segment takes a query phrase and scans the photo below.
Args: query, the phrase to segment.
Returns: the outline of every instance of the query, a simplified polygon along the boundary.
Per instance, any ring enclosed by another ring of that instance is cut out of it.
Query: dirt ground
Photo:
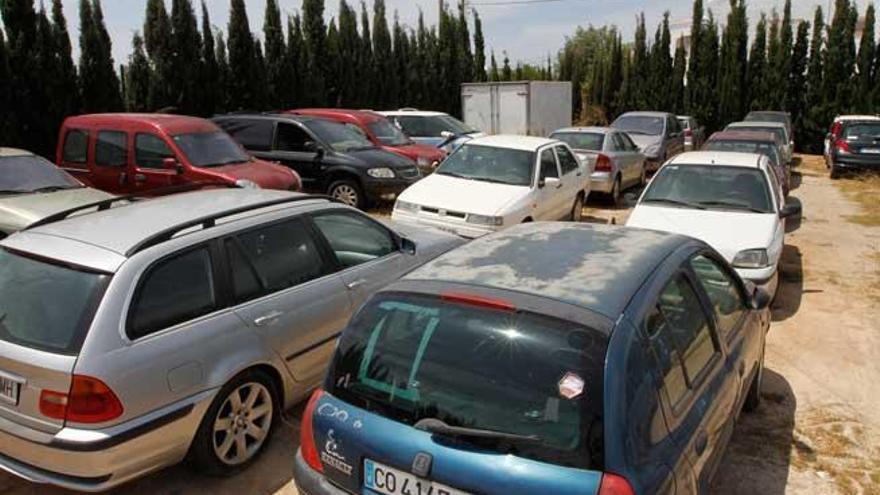
[[[768,338],[763,403],[756,413],[743,415],[713,486],[712,494],[803,494],[880,495],[880,177],[830,181],[820,157],[804,157],[796,172],[792,199],[804,205],[801,221],[791,222],[782,261],[782,284],[773,308],[773,322]],[[194,474],[184,466],[173,467],[117,489],[116,494],[258,494],[296,495],[291,476],[294,449],[298,442],[300,408],[288,413],[288,420],[277,430],[265,455],[249,470],[229,478],[213,479]],[[48,495],[67,491],[34,485],[0,473],[0,495]],[[628,209],[610,209],[602,201],[591,200],[584,212],[584,221],[625,223]]]

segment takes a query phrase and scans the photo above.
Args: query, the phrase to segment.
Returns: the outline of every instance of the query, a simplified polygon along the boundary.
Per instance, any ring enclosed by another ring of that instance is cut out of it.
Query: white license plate
[[[372,491],[386,495],[470,495],[465,492],[432,481],[417,477],[411,474],[367,459],[364,463],[364,486]]]
[[[14,405],[18,404],[20,389],[20,384],[19,382],[0,375],[0,402],[3,402]]]
[[[880,154],[880,148],[864,148],[860,151],[865,154]]]

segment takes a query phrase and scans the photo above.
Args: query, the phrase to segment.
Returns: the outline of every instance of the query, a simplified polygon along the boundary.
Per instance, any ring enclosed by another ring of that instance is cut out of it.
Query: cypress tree
[[[129,57],[129,61],[125,75],[125,109],[129,112],[146,112],[149,108],[150,76],[150,68],[148,59],[144,50],[144,42],[139,33],[135,33],[132,42],[132,53]]]
[[[828,105],[824,121],[829,121],[833,116],[833,112],[846,113],[852,110],[852,96],[853,92],[852,75],[855,64],[855,51],[854,34],[857,17],[854,6],[847,0],[836,0],[834,13],[828,33],[827,54],[825,61],[824,90]]]
[[[293,108],[304,105],[304,85],[303,85],[305,66],[305,55],[304,40],[301,23],[301,19],[298,14],[288,19],[288,36],[287,53],[288,65],[291,69],[289,76],[287,102],[285,106]]]
[[[0,107],[10,110],[14,108],[11,87],[11,75],[8,60],[8,53],[5,35],[3,29],[0,29]],[[10,111],[0,112],[0,142],[12,144],[18,141],[18,137],[13,135],[13,124],[14,114]]]
[[[707,17],[705,28],[701,34],[701,44],[697,49],[698,62],[701,66],[702,72],[696,97],[697,104],[696,111],[691,111],[697,119],[705,124],[708,130],[715,130],[723,123],[719,121],[717,114],[718,104],[718,93],[716,89],[717,84],[719,61],[719,45],[718,28],[711,10]]]
[[[285,94],[289,76],[288,58],[284,55],[286,50],[280,10],[276,0],[267,0],[265,9],[263,30],[265,43],[265,55],[267,75],[267,86],[266,90],[269,107],[274,108],[281,108],[286,102]]]
[[[33,56],[32,50],[36,46],[37,30],[37,20],[33,5],[33,0],[1,0],[0,5],[0,12],[6,32],[6,55],[8,67],[9,104],[2,113],[7,114],[9,120],[7,145],[17,146],[36,151],[39,144],[35,119],[38,112],[33,112],[30,107],[35,102],[40,105],[39,92],[41,85],[37,58]]]
[[[783,82],[780,79],[780,69],[777,65],[781,57],[781,51],[782,47],[780,35],[780,20],[778,14],[774,8],[771,15],[768,34],[767,63],[765,73],[765,88],[766,93],[765,102],[765,107],[757,108],[760,110],[781,110],[781,106],[778,100],[780,95],[779,86]]]
[[[809,24],[805,22],[799,22],[797,30],[796,41],[793,48],[792,54],[791,71],[788,86],[786,107],[791,114],[792,121],[797,133],[800,133],[804,125],[803,119],[805,110],[806,95],[804,91],[807,85],[806,80],[806,72],[808,60],[809,38]],[[803,145],[803,140],[799,139],[798,143]]]
[[[201,96],[200,114],[207,116],[213,115],[218,108],[222,110],[222,96],[220,76],[217,59],[213,33],[207,8],[203,0],[201,4],[202,16],[202,68],[200,80],[201,91]]]
[[[513,81],[513,75],[511,67],[509,58],[506,51],[504,53],[503,66],[501,76],[501,81]]]
[[[176,106],[181,113],[188,114],[196,114],[200,112],[201,85],[200,76],[202,71],[201,42],[196,19],[190,0],[173,0],[171,17],[173,54],[172,63],[174,95],[176,96]]]
[[[441,110],[454,115],[460,114],[460,107],[458,103],[460,98],[460,91],[459,86],[461,79],[459,52],[460,47],[456,33],[456,18],[448,11],[444,0],[439,0],[438,47],[438,58],[440,89],[439,97],[442,99]],[[512,73],[508,62],[508,67],[510,78]]]
[[[148,0],[146,7],[146,13],[143,34],[146,51],[151,64],[150,91],[148,108],[155,111],[173,106],[176,102],[176,96],[173,91],[174,67],[173,68],[174,49],[172,43],[172,26],[163,0]]]
[[[60,111],[60,116],[64,117],[77,113],[79,109],[79,101],[77,84],[78,80],[77,71],[72,58],[72,48],[66,20],[63,11],[61,0],[52,0],[52,23],[54,31],[55,47],[57,54],[56,62],[57,66],[56,80],[49,82],[57,85],[54,95],[58,100],[57,105]]]
[[[359,104],[358,83],[359,85],[357,70],[361,50],[359,34],[357,28],[357,14],[348,4],[345,0],[340,0],[338,24],[339,24],[339,51],[341,60],[339,67],[339,105],[345,107],[351,107]]]
[[[718,79],[720,83],[718,117],[720,123],[740,120],[746,107],[746,85],[748,33],[746,7],[743,0],[730,0],[730,12],[724,30]]]
[[[649,89],[646,95],[646,101],[651,108],[658,108],[671,111],[672,106],[670,95],[670,85],[672,81],[672,70],[673,62],[671,56],[671,40],[669,28],[669,13],[667,10],[664,15],[661,23],[656,30],[654,44],[650,52]]]
[[[326,105],[336,107],[340,107],[340,77],[341,63],[339,35],[335,20],[332,18],[329,24],[326,39],[326,52],[328,58],[324,64],[326,81]]]
[[[109,39],[104,24],[99,0],[92,2],[88,0],[80,0],[80,82],[83,111],[90,113],[106,112],[119,109],[121,105],[121,98],[119,90],[119,82],[110,52],[111,48]]]
[[[359,106],[365,106],[370,105],[377,100],[374,91],[379,91],[377,82],[374,60],[372,36],[370,26],[370,21],[365,2],[361,1],[361,52],[358,63],[359,68],[358,73],[360,76]]]
[[[327,30],[324,20],[324,0],[303,0],[302,9],[302,19],[305,43],[306,63],[306,84],[305,99],[312,105],[323,105],[326,100],[325,75],[324,64],[328,61],[326,47],[326,34]]]
[[[673,62],[672,79],[670,89],[670,111],[680,114],[685,113],[685,93],[684,89],[687,60],[683,41],[679,40],[676,44],[676,48]]]
[[[749,98],[752,110],[763,109],[767,107],[767,97],[766,76],[767,72],[766,51],[766,16],[762,14],[757,24],[754,42],[752,44],[749,60],[748,71],[748,88],[750,93]]]
[[[857,110],[862,113],[870,113],[876,110],[871,95],[875,89],[876,79],[876,75],[874,71],[874,66],[876,46],[875,33],[875,10],[873,4],[869,4],[866,11],[864,21],[864,28],[859,47],[857,58],[857,93],[859,96],[856,100],[857,105]]]
[[[485,49],[485,42],[482,27],[482,22],[478,13],[475,10],[473,14],[474,18],[474,79],[479,82],[487,81]]]
[[[267,95],[267,69],[262,45],[260,40],[255,38],[254,41],[254,65],[255,69],[253,99],[254,108],[258,110],[264,110],[268,108]]]
[[[410,62],[412,61],[413,56],[410,52],[407,35],[400,23],[397,12],[395,12],[392,34],[393,45],[392,70],[391,78],[396,80],[397,93],[390,95],[391,105],[398,107],[404,105],[412,105],[408,89],[409,87],[409,79],[411,72]]]
[[[230,107],[230,95],[229,81],[231,78],[228,61],[226,44],[222,33],[218,31],[216,39],[215,57],[217,62],[217,79],[216,86],[218,95],[214,107],[214,112],[226,112]]]
[[[459,0],[458,9],[458,20],[456,24],[456,33],[458,41],[458,52],[460,68],[459,71],[460,78],[459,82],[469,82],[474,80],[474,59],[467,19],[465,0]],[[460,89],[455,92],[460,95]]]
[[[791,0],[786,0],[784,5],[782,22],[780,28],[780,45],[775,59],[771,61],[773,68],[776,72],[776,76],[773,79],[775,86],[771,88],[773,107],[779,110],[787,110],[786,103],[788,100],[788,92],[789,88],[788,84],[792,69],[792,60],[793,38],[791,4]]]
[[[100,50],[99,55],[100,69],[102,74],[101,87],[105,97],[106,107],[107,110],[118,110],[122,108],[122,102],[120,90],[120,82],[117,74],[115,70],[115,66],[112,55],[112,44],[111,39],[105,25],[101,0],[93,0],[92,7],[94,18],[93,25],[97,32],[98,36]]]
[[[496,82],[501,80],[501,77],[497,63],[495,55],[494,50],[492,50],[490,58],[490,62],[489,81]]]
[[[701,79],[703,74],[699,59],[697,55],[702,42],[701,38],[703,30],[703,4],[702,0],[694,0],[693,4],[691,25],[689,61],[687,70],[686,107],[688,112],[694,114],[694,109],[698,107],[698,103],[695,98],[697,89],[701,83]]]
[[[394,65],[391,36],[388,27],[385,10],[384,0],[374,0],[373,7],[373,50],[375,65],[375,70],[379,77],[377,81],[382,80],[382,91],[377,92],[374,104],[382,108],[391,108],[395,103],[395,96],[398,91],[398,80],[394,72]]]
[[[801,137],[800,142],[807,143],[806,149],[810,151],[818,151],[818,146],[814,143],[821,143],[827,123],[826,110],[826,102],[824,90],[825,81],[826,40],[825,36],[826,30],[822,8],[817,6],[814,17],[807,76],[805,109],[803,126],[799,133]]]
[[[258,78],[254,40],[250,30],[244,0],[232,0],[228,28],[228,53],[229,75],[228,84],[229,110],[238,110],[243,109],[252,110],[257,108],[258,100],[257,92]]]
[[[60,123],[63,117],[63,110],[59,108],[60,96],[57,92],[60,88],[56,85],[58,76],[57,48],[55,42],[55,33],[42,4],[36,17],[37,23],[35,44],[33,53],[36,72],[46,81],[34,89],[34,98],[33,104],[44,112],[36,112],[32,119],[30,140],[32,143],[29,149],[45,156],[51,156]]]
[[[644,15],[643,12],[637,19],[637,23],[633,47],[632,78],[631,76],[632,85],[630,89],[630,100],[627,106],[632,109],[640,110],[645,109],[650,106],[649,95],[650,88],[648,84],[651,80],[649,56],[647,44],[647,34]]]

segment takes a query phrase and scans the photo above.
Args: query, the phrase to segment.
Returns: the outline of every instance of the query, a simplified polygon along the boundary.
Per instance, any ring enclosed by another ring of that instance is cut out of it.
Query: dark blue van
[[[604,495],[706,493],[741,410],[759,405],[766,331],[769,326],[769,294],[745,285],[719,254],[700,241],[677,235],[622,227],[533,222],[485,237],[443,255],[374,295],[355,316],[341,338],[323,388],[315,392],[305,409],[294,473],[299,492],[307,495],[350,494],[417,495],[503,494]]]

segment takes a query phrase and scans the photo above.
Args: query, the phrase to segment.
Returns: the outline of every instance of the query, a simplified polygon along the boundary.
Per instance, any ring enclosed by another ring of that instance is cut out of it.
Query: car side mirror
[[[450,131],[442,131],[440,134],[441,137],[448,140],[453,138],[456,137],[456,134]]]
[[[752,305],[753,309],[758,310],[762,310],[768,308],[772,300],[771,294],[764,289],[756,286],[752,295]]]
[[[557,187],[560,183],[559,178],[551,177],[543,177],[539,179],[538,186],[539,188],[543,188],[549,186],[553,187]]]
[[[802,208],[801,204],[791,201],[787,201],[783,208],[780,210],[779,215],[780,218],[787,218],[798,215],[802,214]]]
[[[417,246],[415,242],[407,238],[404,237],[400,239],[400,247],[401,251],[407,254],[411,255],[415,255],[417,250]]]
[[[184,170],[182,165],[178,161],[176,158],[165,158],[162,162],[163,169],[168,170],[174,171],[178,174],[183,174]]]

